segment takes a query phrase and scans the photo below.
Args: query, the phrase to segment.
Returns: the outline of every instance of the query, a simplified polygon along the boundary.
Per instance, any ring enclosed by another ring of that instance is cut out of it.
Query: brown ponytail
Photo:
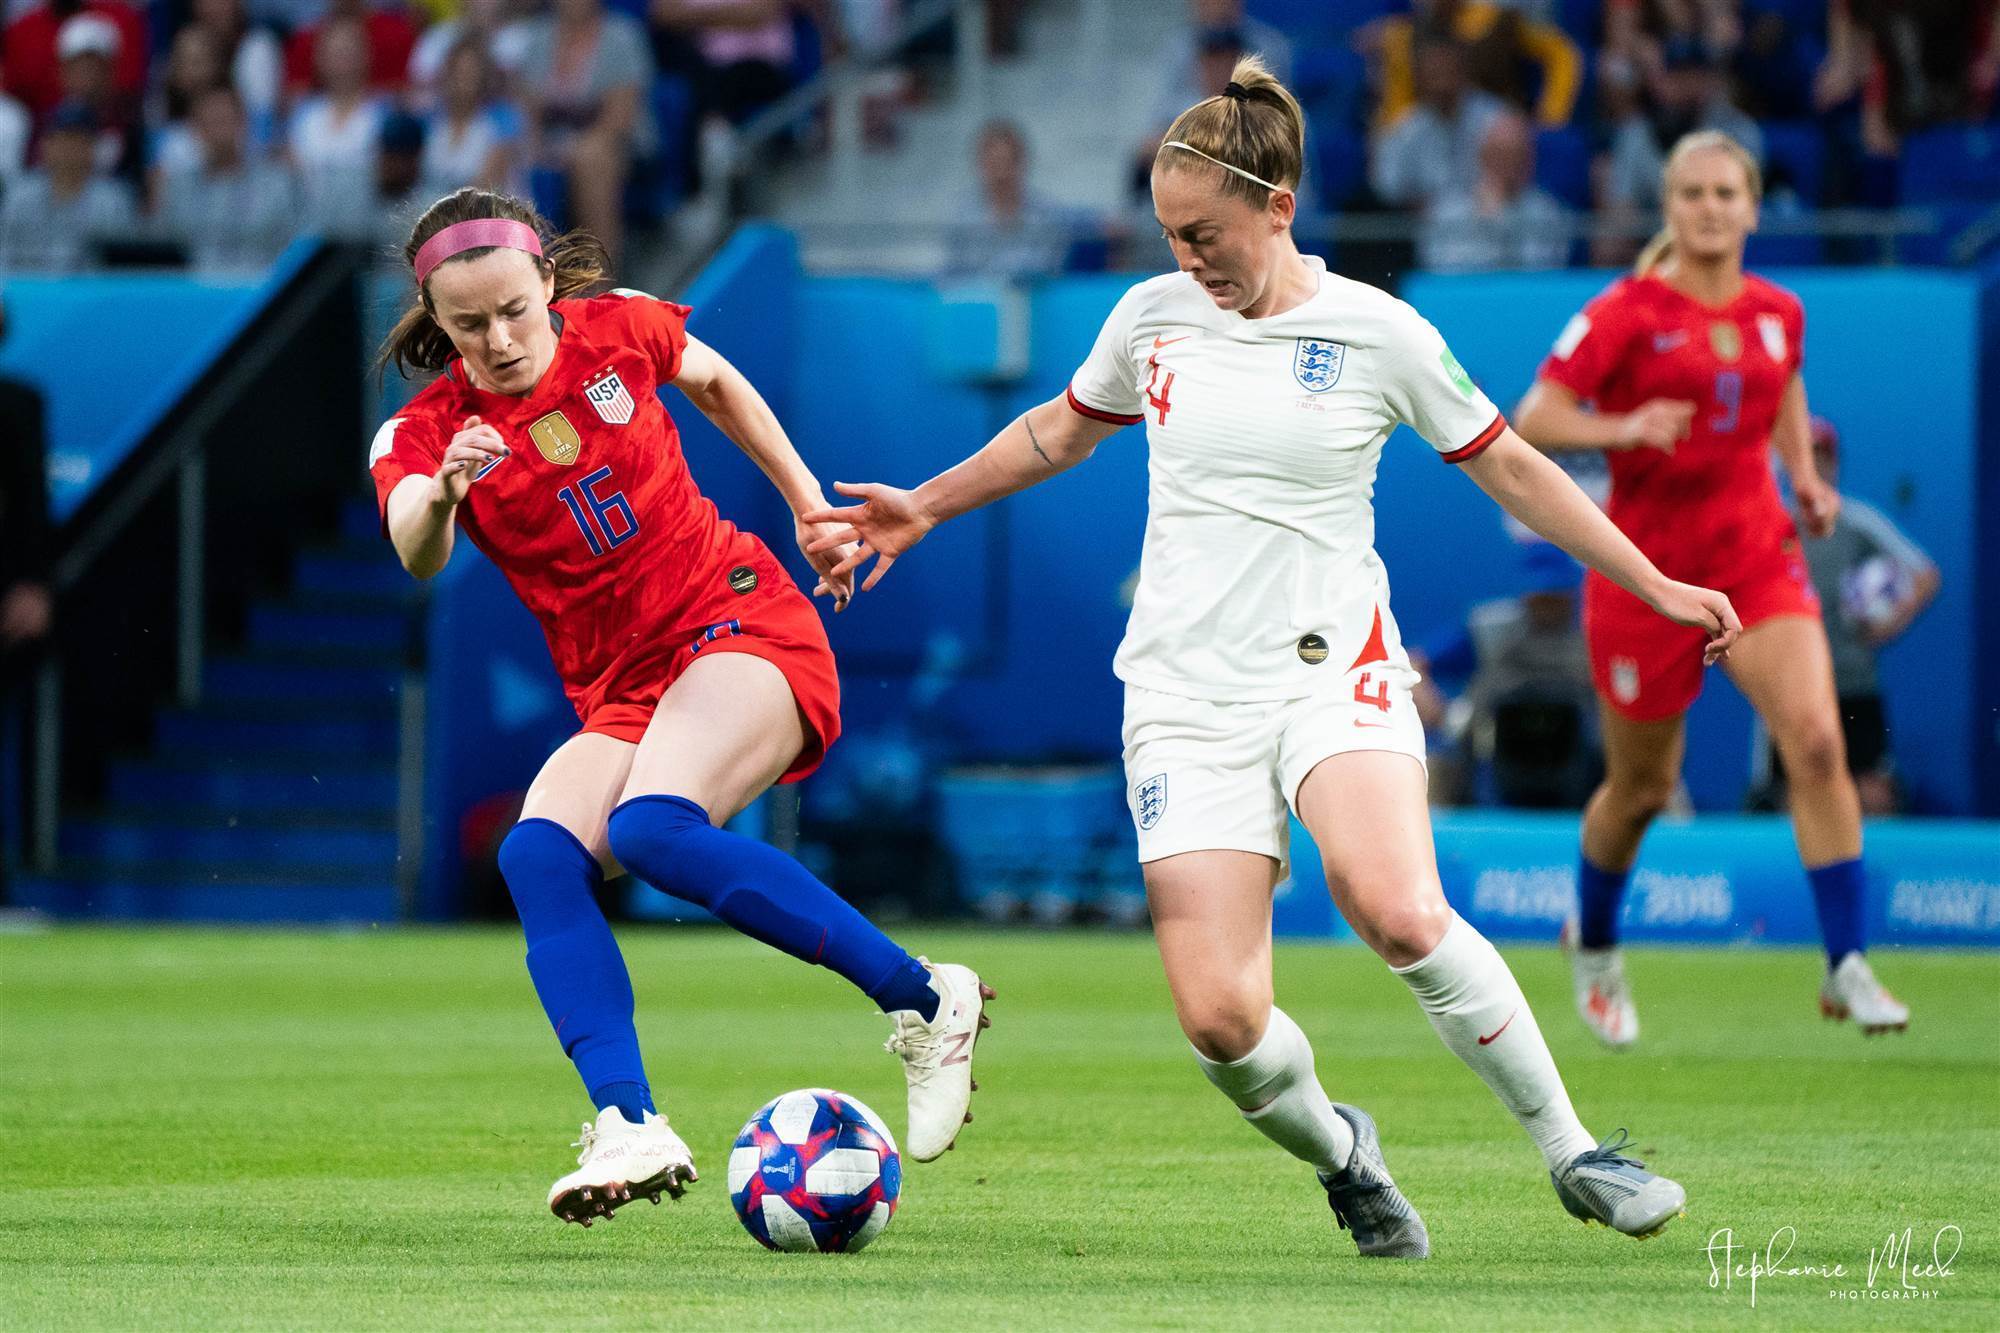
[[[1720,131],[1704,130],[1689,133],[1678,139],[1663,164],[1661,189],[1663,203],[1671,194],[1673,175],[1695,152],[1722,151],[1735,159],[1744,171],[1747,189],[1754,201],[1761,202],[1763,184],[1760,168],[1755,158],[1739,141]],[[1634,274],[1643,275],[1652,271],[1672,253],[1674,238],[1671,224],[1659,230],[1642,250],[1634,266]]]
[[[1200,154],[1277,186],[1296,190],[1303,172],[1305,121],[1297,100],[1256,55],[1238,59],[1225,92],[1201,101],[1176,118],[1155,158],[1156,166],[1170,170],[1211,169],[1199,156],[1166,145],[1173,141],[1184,142]],[[1223,171],[1220,191],[1260,208],[1269,202],[1272,192],[1233,171]]]
[[[610,261],[601,243],[588,233],[576,229],[557,236],[551,224],[528,203],[513,196],[467,186],[435,202],[417,220],[403,250],[403,259],[413,272],[417,253],[434,234],[458,222],[486,218],[504,218],[529,225],[543,241],[544,256],[537,263],[554,281],[554,299],[569,298],[603,281]],[[406,379],[414,371],[441,371],[455,353],[449,335],[435,322],[427,282],[384,340],[375,360],[378,376],[393,365]],[[479,258],[491,252],[491,246],[463,251],[445,263]]]

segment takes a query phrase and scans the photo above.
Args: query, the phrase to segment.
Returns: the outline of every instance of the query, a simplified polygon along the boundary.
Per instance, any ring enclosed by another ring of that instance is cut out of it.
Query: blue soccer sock
[[[1613,871],[1600,868],[1586,856],[1580,856],[1578,874],[1579,928],[1578,947],[1589,949],[1605,949],[1617,946],[1620,911],[1631,870]]]
[[[520,821],[502,843],[498,862],[521,919],[527,943],[527,966],[548,1019],[597,1108],[615,1106],[628,1121],[639,1123],[654,1106],[640,1054],[634,1021],[634,997],[625,963],[594,895],[603,877],[595,858],[567,829],[546,819],[532,818]]]
[[[671,795],[645,795],[628,800],[613,811],[608,825],[612,853],[629,871],[662,890],[703,907],[740,932],[802,960],[827,967],[850,981],[886,1012],[915,1010],[928,1021],[935,1016],[938,999],[926,968],[791,857],[766,844],[713,826],[706,811],[694,801]]]
[[[1856,858],[1807,869],[1829,964],[1835,965],[1850,952],[1865,951],[1865,875],[1861,858]]]

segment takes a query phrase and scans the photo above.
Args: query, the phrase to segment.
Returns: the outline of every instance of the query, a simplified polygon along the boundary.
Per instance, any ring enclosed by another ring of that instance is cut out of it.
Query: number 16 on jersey
[[[602,496],[598,494],[600,487],[610,482],[612,468],[605,466],[558,492],[558,496],[581,531],[593,556],[601,557],[636,535],[638,526],[633,510],[621,491]]]

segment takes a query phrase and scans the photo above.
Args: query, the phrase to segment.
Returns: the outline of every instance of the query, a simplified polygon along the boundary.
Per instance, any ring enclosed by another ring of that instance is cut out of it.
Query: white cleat
[[[581,1149],[578,1169],[559,1179],[551,1188],[548,1201],[551,1211],[564,1222],[578,1222],[588,1229],[597,1217],[610,1218],[616,1209],[642,1196],[658,1204],[662,1192],[677,1199],[698,1177],[689,1150],[664,1117],[648,1111],[641,1126],[627,1122],[615,1107],[602,1110],[594,1127],[586,1122],[576,1146]]]
[[[1622,1128],[1616,1136],[1573,1158],[1560,1172],[1551,1172],[1551,1180],[1566,1211],[1586,1224],[1602,1224],[1642,1240],[1655,1236],[1677,1217],[1685,1216],[1686,1192],[1678,1183],[1645,1170],[1643,1162],[1623,1155],[1632,1142]]]
[[[1907,1030],[1910,1010],[1879,982],[1862,953],[1853,951],[1846,954],[1838,965],[1829,969],[1818,997],[1822,1016],[1836,1021],[1852,1019],[1866,1035]]]
[[[1639,1024],[1629,985],[1624,972],[1622,954],[1618,948],[1588,949],[1577,947],[1572,954],[1574,993],[1578,1014],[1589,1029],[1605,1044],[1615,1049],[1628,1048],[1638,1039]]]
[[[978,1084],[972,1079],[971,1060],[979,1033],[991,1024],[983,1005],[996,994],[967,967],[949,964],[934,965],[919,958],[932,974],[932,987],[941,996],[935,1020],[926,1023],[915,1010],[897,1012],[896,1027],[885,1048],[903,1057],[908,1091],[907,1154],[919,1163],[934,1160],[953,1147],[961,1126],[971,1121],[970,1099]]]

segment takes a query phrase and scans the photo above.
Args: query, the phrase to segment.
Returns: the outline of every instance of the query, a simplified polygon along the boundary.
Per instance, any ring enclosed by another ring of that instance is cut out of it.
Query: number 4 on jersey
[[[1164,344],[1156,338],[1154,353],[1147,359],[1150,373],[1145,393],[1147,403],[1158,412],[1157,423],[1164,426],[1170,407],[1169,397],[1175,376],[1173,371],[1164,371],[1164,380],[1158,360],[1158,348]],[[1171,342],[1184,340],[1179,338],[1166,341]]]
[[[1392,708],[1387,679],[1377,681],[1375,691],[1371,693],[1368,688],[1371,680],[1371,673],[1363,671],[1355,687],[1354,698],[1356,702],[1370,704],[1386,713]]]
[[[634,513],[621,491],[599,497],[597,488],[611,478],[611,467],[598,469],[575,484],[559,491],[558,496],[583,534],[593,556],[601,557],[636,535],[638,527]]]

